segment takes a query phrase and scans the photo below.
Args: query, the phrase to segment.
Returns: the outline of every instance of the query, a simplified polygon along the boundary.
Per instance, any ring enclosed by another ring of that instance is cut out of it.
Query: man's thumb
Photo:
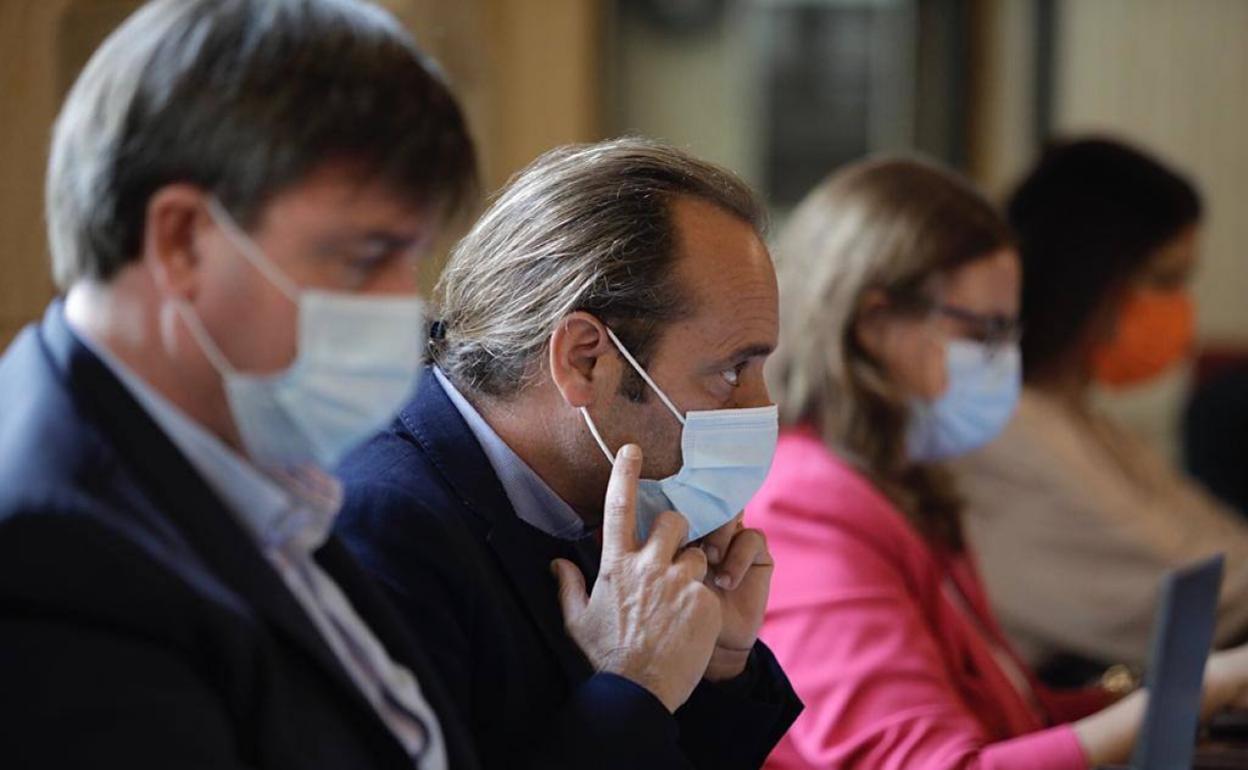
[[[565,624],[570,624],[576,621],[584,610],[588,602],[584,578],[578,567],[568,560],[560,558],[551,561],[551,569],[558,581],[559,587],[558,599],[564,616]]]

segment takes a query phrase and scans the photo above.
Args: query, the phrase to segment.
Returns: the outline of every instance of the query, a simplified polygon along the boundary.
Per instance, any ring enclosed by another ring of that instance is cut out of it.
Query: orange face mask
[[[1190,351],[1194,337],[1194,305],[1189,295],[1182,290],[1163,291],[1140,289],[1131,293],[1121,310],[1114,339],[1094,350],[1092,357],[1093,375],[1098,382],[1111,387],[1122,388],[1148,381],[1162,374],[1183,359]]]

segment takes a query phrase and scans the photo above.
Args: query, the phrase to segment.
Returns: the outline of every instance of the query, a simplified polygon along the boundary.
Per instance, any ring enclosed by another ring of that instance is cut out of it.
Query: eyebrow
[[[763,343],[752,343],[739,348],[730,354],[716,361],[714,366],[718,367],[727,364],[733,364],[758,357],[765,357],[771,354],[774,350],[774,345]]]
[[[375,231],[341,232],[329,235],[321,240],[321,249],[326,252],[333,252],[361,248],[371,251],[375,250],[384,253],[404,252],[422,243],[425,239],[426,233],[400,233],[392,231]]]
[[[349,236],[344,239],[347,243],[383,246],[389,250],[397,250],[410,247],[423,240],[423,234],[418,233],[402,234],[390,231],[368,231],[357,235]]]

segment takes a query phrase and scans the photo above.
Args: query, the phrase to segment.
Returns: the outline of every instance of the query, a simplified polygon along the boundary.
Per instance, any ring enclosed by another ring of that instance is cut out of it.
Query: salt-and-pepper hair
[[[662,328],[692,311],[687,294],[672,278],[678,243],[671,212],[673,201],[685,197],[708,202],[763,231],[765,212],[746,184],[730,172],[658,142],[637,138],[624,138],[595,144],[569,146],[549,151],[513,178],[452,254],[435,291],[441,317],[430,350],[434,362],[459,386],[489,397],[506,399],[527,387],[541,370],[551,334],[563,318],[576,311],[589,312],[611,327],[643,364]]]

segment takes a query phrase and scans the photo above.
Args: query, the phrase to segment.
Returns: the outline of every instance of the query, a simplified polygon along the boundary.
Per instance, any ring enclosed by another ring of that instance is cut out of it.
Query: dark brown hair
[[[684,196],[708,202],[762,230],[766,214],[747,186],[730,172],[660,143],[638,138],[626,138],[594,144],[563,147],[546,153],[514,177],[452,254],[436,290],[441,306],[443,339],[433,341],[432,358],[456,384],[489,396],[505,398],[520,392],[538,371],[541,357],[559,320],[574,311],[590,312],[610,326],[642,364],[666,325],[690,312],[688,297],[672,279],[677,237],[670,212],[673,201]],[[625,393],[635,400],[645,399],[640,378],[625,379]]]
[[[46,189],[48,225],[55,277],[63,289],[82,279],[106,281],[141,252],[148,200],[161,186],[182,181],[210,190],[246,228],[274,196],[328,161],[345,161],[358,170],[362,180],[376,178],[415,202],[454,210],[470,196],[475,184],[475,154],[461,111],[434,64],[422,54],[400,24],[384,10],[359,0],[155,0],[137,11],[99,47],[70,92],[55,126]]]
[[[1089,138],[1052,144],[1008,200],[1008,218],[1018,236],[1023,265],[1022,320],[1027,331],[1022,341],[1025,377],[1032,381],[1070,363],[1083,363],[1078,355],[1088,339],[1089,325],[1108,307],[1116,306],[1124,290],[1141,271],[1158,248],[1201,218],[1200,195],[1189,181],[1151,156],[1114,140]]]

